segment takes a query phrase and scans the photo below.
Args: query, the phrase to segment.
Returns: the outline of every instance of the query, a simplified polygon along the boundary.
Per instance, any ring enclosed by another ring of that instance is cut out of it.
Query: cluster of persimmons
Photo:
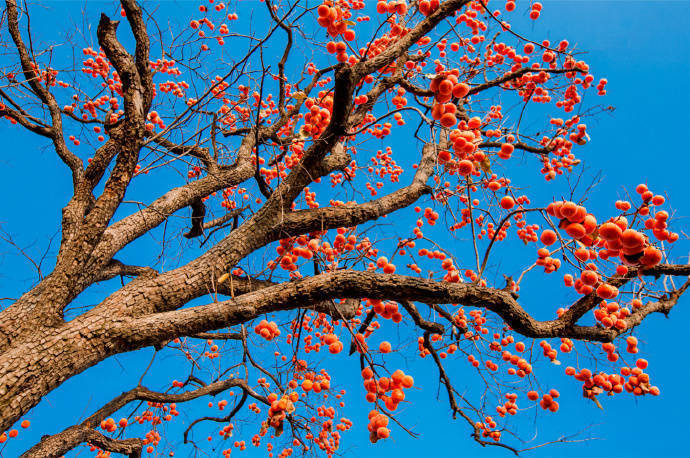
[[[448,20],[462,31],[453,41],[436,33],[422,37],[403,59],[362,78],[353,99],[353,111],[372,103],[371,85],[401,70],[408,84],[388,90],[390,115],[367,113],[346,145],[353,161],[329,175],[330,189],[347,184],[374,197],[406,178],[406,171],[418,169],[390,146],[377,147],[371,156],[361,143],[384,140],[403,127],[411,106],[423,108],[446,144],[436,152],[431,204],[415,207],[408,234],[399,222],[397,242],[390,247],[360,227],[343,227],[283,238],[270,247],[262,274],[274,278],[299,279],[317,264],[323,272],[356,267],[384,274],[412,274],[449,283],[469,282],[491,287],[483,265],[463,262],[457,252],[434,241],[435,226],[478,243],[509,243],[512,234],[525,245],[537,245],[535,264],[548,274],[563,270],[562,282],[579,296],[596,295],[599,301],[590,317],[603,328],[627,332],[626,318],[645,305],[644,295],[621,292],[616,285],[634,269],[647,269],[664,261],[662,242],[678,241],[678,234],[669,230],[665,198],[639,184],[634,202],[617,201],[615,214],[599,219],[582,204],[572,200],[551,201],[541,209],[501,171],[518,154],[536,152],[544,179],[550,182],[579,164],[572,150],[590,141],[585,122],[572,111],[582,100],[582,92],[593,86],[599,95],[605,95],[606,79],[595,82],[586,63],[572,59],[567,40],[556,44],[518,39],[514,46],[488,35],[489,26],[498,22],[501,33],[511,29],[505,18],[520,6],[509,0],[491,12],[483,2],[471,1]],[[390,420],[418,386],[403,370],[388,371],[385,361],[403,349],[384,339],[372,344],[382,331],[405,321],[406,313],[396,302],[362,297],[353,319],[340,319],[308,310],[287,322],[277,315],[252,323],[254,334],[245,337],[262,356],[272,357],[284,383],[260,370],[253,386],[261,394],[244,408],[262,424],[250,443],[257,447],[266,442],[268,457],[274,457],[274,443],[289,423],[293,439],[276,457],[317,448],[332,456],[339,448],[342,434],[354,424],[338,412],[345,407],[345,390],[336,390],[332,375],[317,356],[323,349],[335,359],[351,341],[351,352],[360,355],[364,400],[373,406],[367,417],[371,443],[391,436]],[[531,406],[552,413],[560,409],[558,389],[534,390],[539,359],[558,366],[558,356],[575,352],[580,343],[563,337],[558,343],[541,341],[537,349],[483,309],[451,304],[452,330],[424,338],[417,334],[416,350],[420,358],[462,356],[472,371],[508,378],[517,388],[494,399],[497,419],[478,409],[472,425],[481,437],[501,441],[501,420]],[[331,123],[334,110],[333,76],[320,76],[311,95],[285,77],[282,97],[258,91],[255,81],[233,86],[219,76],[209,76],[214,119],[231,132],[257,122],[270,126],[282,112],[277,100],[287,99],[286,111],[298,108],[275,136],[284,140],[276,160],[267,161],[254,149],[252,162],[266,186],[275,186],[287,177]],[[421,20],[435,13],[444,2],[325,0],[310,12],[315,26],[327,34],[325,59],[350,65],[379,56],[397,43]],[[102,124],[68,137],[75,148],[107,140],[109,126],[122,117],[122,82],[103,51],[85,47],[81,72],[108,94],[89,97],[76,90],[62,110],[66,117]],[[569,116],[549,118],[550,134],[535,139],[530,147],[505,124],[502,104],[475,109],[471,98],[480,86],[477,67],[505,78],[493,86],[526,103],[550,104]],[[564,373],[582,383],[583,397],[595,400],[602,394],[658,395],[660,390],[651,384],[644,358],[628,364],[613,343],[604,343],[597,351],[612,367],[608,371],[568,366]],[[153,73],[167,79],[156,84],[155,99],[161,107],[146,114],[147,134],[165,133],[175,116],[164,109],[166,101],[181,99],[186,109],[199,101],[189,96],[185,68],[170,58],[150,62]],[[209,0],[187,24],[191,42],[197,52],[212,54],[229,41],[232,28],[225,22],[239,19],[227,4]],[[133,416],[101,421],[100,430],[113,436],[123,429],[146,424],[145,451],[155,453],[161,440],[159,427],[179,416],[177,403],[148,403]],[[194,364],[211,366],[232,353],[233,344],[178,338],[169,345]],[[255,188],[232,186],[203,199],[230,211],[264,201]],[[291,209],[315,209],[325,204],[335,208],[356,203],[321,190],[319,177],[312,187],[306,187]],[[34,69],[38,78],[45,86],[75,89],[73,85],[57,79],[59,72],[47,67]],[[377,18],[381,20],[381,34],[367,44],[355,30]],[[218,436],[226,440],[238,432],[240,423],[230,419],[218,423]],[[191,162],[185,172],[189,182],[209,176],[202,163]],[[638,353],[638,340],[630,334],[626,339],[628,355]],[[543,5],[530,1],[529,18],[539,19]],[[221,454],[246,449],[246,441],[237,440]],[[170,390],[185,391],[189,383],[174,380]],[[0,435],[0,443],[18,435],[17,428]],[[222,411],[230,404],[224,399],[208,407]],[[304,72],[315,76],[318,66],[311,61]],[[518,293],[521,281],[509,281],[507,288]],[[250,269],[236,267],[231,274],[245,276]],[[99,458],[110,455],[92,446]]]

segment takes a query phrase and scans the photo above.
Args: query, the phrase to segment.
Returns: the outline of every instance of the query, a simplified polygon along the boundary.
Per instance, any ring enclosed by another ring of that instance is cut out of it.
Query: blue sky
[[[518,14],[513,29],[525,35],[555,42],[565,38],[587,53],[585,57],[596,77],[608,77],[607,97],[592,101],[616,107],[588,122],[592,141],[578,152],[590,177],[601,170],[603,179],[588,202],[588,209],[610,214],[613,200],[624,197],[624,187],[631,191],[637,183],[646,183],[653,191],[666,194],[674,215],[672,229],[687,230],[690,211],[687,186],[688,150],[684,135],[690,122],[687,82],[690,68],[690,1],[556,1],[546,0],[541,19],[535,23]],[[683,298],[667,318],[652,315],[636,332],[643,357],[649,360],[653,383],[661,388],[661,396],[637,398],[622,395],[602,400],[603,411],[581,396],[579,384],[561,374],[563,367],[544,367],[543,384],[560,388],[562,402],[559,414],[524,412],[515,427],[529,436],[538,431],[537,443],[585,430],[577,439],[594,439],[576,444],[551,445],[528,453],[532,456],[689,456],[684,444],[671,434],[688,429],[687,380],[690,374],[685,351],[690,298]],[[397,429],[392,438],[372,446],[367,441],[364,419],[368,408],[361,400],[357,360],[340,355],[328,365],[351,395],[345,414],[355,422],[355,427],[345,435],[342,452],[347,456],[413,457],[434,453],[440,456],[510,456],[497,448],[480,448],[470,438],[466,424],[450,420],[444,391],[438,386],[435,368],[413,356],[413,347],[406,357],[396,355],[392,361],[414,374],[417,388],[408,396],[411,401],[400,419],[421,436],[415,440]],[[58,243],[60,210],[69,197],[69,182],[63,167],[45,145],[23,131],[1,122],[0,132],[5,142],[1,160],[0,193],[5,196],[0,214],[1,227],[33,256],[38,257],[47,249],[49,237],[55,237],[44,266],[48,272]],[[3,457],[13,457],[40,439],[41,434],[57,432],[138,381],[154,350],[145,349],[135,353],[117,356],[64,383],[27,416],[33,426],[1,448]],[[16,297],[35,281],[35,270],[11,247],[0,242],[0,296]],[[536,316],[551,317],[554,309],[573,299],[561,291],[554,297],[564,303],[553,303],[528,287],[538,285],[545,277],[537,276],[523,288],[520,301]],[[78,1],[45,2],[32,19],[34,30],[54,28],[55,12],[68,13],[75,21],[81,21]],[[171,379],[181,361],[173,354],[161,356],[143,383],[157,389]],[[529,194],[549,202],[555,189],[538,178],[537,170],[517,171],[513,174],[530,186]],[[481,393],[476,377],[463,378],[467,371],[459,367],[452,369],[460,388],[473,395]],[[100,8],[113,12],[111,2],[90,2],[86,19],[94,25]],[[113,286],[99,285],[80,298],[81,305],[96,301]],[[146,258],[155,255],[157,248],[148,238],[136,244],[137,255]],[[687,260],[688,244],[681,241],[675,249],[680,260]],[[143,185],[142,196],[165,184],[160,182]],[[172,427],[167,434],[172,442],[180,442],[180,431]],[[246,456],[265,456],[264,449],[247,448]],[[501,261],[510,266],[510,258],[523,253],[503,252]],[[405,147],[404,140],[392,140],[393,149]],[[188,456],[190,448],[180,448],[176,456]],[[201,415],[207,400],[196,404]],[[178,2],[184,8],[196,2]],[[395,343],[395,330],[388,339]],[[247,441],[255,431],[248,429]]]

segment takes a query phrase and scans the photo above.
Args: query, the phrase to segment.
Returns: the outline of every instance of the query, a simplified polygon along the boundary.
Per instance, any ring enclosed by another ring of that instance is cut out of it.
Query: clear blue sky
[[[690,163],[685,133],[690,123],[688,80],[690,69],[690,1],[556,1],[546,0],[541,19],[535,23],[524,18],[513,21],[514,29],[535,39],[567,40],[588,53],[585,58],[596,77],[608,77],[607,97],[594,101],[617,108],[589,122],[592,141],[578,153],[591,177],[601,170],[604,178],[588,202],[588,209],[610,214],[612,200],[625,197],[623,186],[631,191],[637,183],[646,182],[653,191],[667,194],[674,215],[673,230],[687,230],[690,208],[687,178]],[[690,426],[688,419],[687,381],[690,374],[686,353],[690,298],[685,297],[667,318],[652,315],[637,331],[642,355],[649,360],[653,383],[661,388],[661,396],[639,398],[623,395],[602,399],[603,411],[581,396],[579,383],[562,375],[563,366],[544,367],[540,381],[560,389],[562,400],[559,414],[521,413],[516,428],[529,436],[537,429],[537,443],[587,429],[577,438],[596,438],[588,442],[550,446],[527,453],[533,456],[690,456],[681,436]],[[407,359],[393,362],[414,374],[418,389],[407,398],[412,401],[399,418],[421,436],[415,440],[395,427],[393,438],[371,446],[367,440],[365,415],[369,407],[361,401],[358,360],[341,355],[329,366],[341,381],[351,379],[349,403],[344,414],[356,422],[354,428],[344,436],[342,452],[347,456],[411,457],[416,456],[509,456],[509,452],[494,448],[482,449],[471,440],[466,424],[450,420],[445,393],[438,385],[435,367],[415,357],[410,347]],[[55,236],[45,263],[48,272],[58,243],[60,210],[68,198],[69,180],[52,152],[32,136],[3,122],[0,129],[5,144],[0,159],[2,169],[0,225],[31,255],[39,258],[48,246],[48,238]],[[0,449],[3,457],[14,457],[40,439],[41,435],[57,432],[136,383],[154,350],[145,350],[115,357],[64,383],[27,416],[33,426]],[[0,242],[0,296],[16,297],[35,281],[35,271],[13,248]],[[56,30],[55,15],[69,12],[70,22],[81,23],[80,1],[44,1],[31,19],[34,30]],[[178,356],[161,357],[143,384],[159,389],[171,379],[180,362]],[[573,296],[555,295],[565,303],[544,302],[544,296],[530,291],[526,283],[520,298],[530,312],[550,316],[555,308],[566,304]],[[529,172],[516,172],[523,184],[531,183],[529,194],[549,201],[555,191]],[[480,395],[476,377],[467,377],[466,363],[459,361],[451,373],[469,395]],[[95,42],[95,26],[100,8],[113,13],[111,2],[91,1],[84,21],[93,25],[89,40]],[[86,305],[109,292],[110,285],[97,286],[79,300]],[[158,247],[149,240],[137,245],[138,256],[155,256]],[[681,240],[675,254],[686,262],[689,245]],[[168,439],[181,443],[181,432],[175,427],[168,429]],[[245,456],[265,456],[265,449],[248,447]],[[181,447],[175,455],[185,456],[193,450]],[[178,2],[179,7],[189,7],[197,2]],[[248,428],[244,439],[248,441],[255,430]],[[393,148],[405,146],[404,141],[393,141]],[[200,415],[205,414],[204,401],[198,404]],[[43,32],[37,32],[45,41],[51,38]],[[545,280],[537,275],[531,285]],[[522,254],[507,252],[506,258]],[[391,342],[398,337],[391,331]]]

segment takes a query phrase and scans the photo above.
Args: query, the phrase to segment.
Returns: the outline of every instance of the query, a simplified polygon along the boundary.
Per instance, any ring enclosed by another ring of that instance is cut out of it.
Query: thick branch
[[[143,276],[147,275],[149,276],[157,274],[156,270],[146,266],[126,265],[119,261],[114,259],[96,276],[94,281],[99,282],[108,280],[118,276]]]
[[[22,458],[54,457],[63,455],[83,442],[88,442],[105,450],[129,455],[131,457],[138,457],[142,447],[142,441],[138,439],[115,440],[102,435],[92,428],[133,401],[148,401],[158,403],[180,403],[192,400],[207,395],[215,395],[234,387],[240,387],[243,391],[256,398],[265,402],[265,397],[257,393],[249,386],[245,380],[231,378],[212,383],[194,390],[178,394],[161,393],[152,391],[145,387],[139,386],[116,397],[81,423],[52,436],[45,436],[39,443],[23,454]]]
[[[240,146],[236,164],[215,174],[211,174],[185,185],[172,189],[157,199],[147,207],[111,225],[104,233],[101,241],[94,251],[93,257],[96,262],[106,262],[121,249],[147,232],[159,225],[175,212],[189,205],[197,199],[207,196],[216,191],[230,186],[239,184],[253,177],[253,167],[249,160],[254,143],[254,135],[247,135]]]
[[[302,234],[310,231],[331,229],[339,227],[350,227],[376,219],[412,204],[423,195],[431,192],[431,188],[426,184],[433,171],[438,146],[429,142],[423,148],[421,160],[411,184],[387,195],[366,203],[297,211],[285,215],[283,220],[278,222],[281,232],[289,234]]]
[[[266,313],[298,308],[312,307],[334,298],[367,298],[442,304],[450,303],[487,309],[497,314],[517,332],[527,337],[566,337],[578,339],[607,341],[612,339],[607,331],[601,328],[570,325],[561,320],[537,321],[526,312],[508,292],[473,284],[437,282],[433,280],[397,275],[388,275],[371,272],[337,271],[269,287],[238,296],[230,300],[205,305],[149,315],[116,323],[112,332],[129,347],[145,346],[182,335],[192,335],[211,329],[218,329],[243,323]],[[320,310],[327,313],[332,311]]]
[[[685,265],[673,264],[660,264],[651,268],[642,270],[636,267],[631,267],[626,275],[622,276],[616,276],[608,280],[607,283],[619,288],[638,276],[638,275],[653,276],[658,277],[662,275],[683,276],[690,276],[690,264]],[[561,320],[568,323],[575,323],[586,313],[601,303],[602,299],[594,292],[580,298],[572,305],[568,309],[561,317]]]
[[[73,182],[75,188],[83,173],[83,162],[67,148],[64,139],[62,125],[62,119],[60,109],[53,95],[42,84],[38,74],[38,69],[33,67],[34,62],[28,52],[19,30],[17,5],[16,0],[6,0],[8,28],[18,53],[24,77],[33,91],[48,108],[50,113],[52,124],[50,134],[56,152],[60,158],[71,170]]]
[[[211,157],[208,148],[202,147],[195,145],[178,145],[167,139],[158,135],[152,135],[151,137],[152,141],[161,146],[162,146],[172,153],[176,155],[182,156],[186,155],[200,159],[209,172],[214,172],[218,170],[218,165]]]
[[[392,45],[372,59],[358,63],[354,68],[356,75],[361,78],[392,63],[425,35],[431,31],[443,20],[452,15],[467,4],[470,0],[447,0],[440,5],[440,7]]]
[[[23,454],[22,453],[21,458],[52,458],[62,456],[82,443],[86,442],[96,446],[103,450],[115,453],[127,455],[130,458],[140,458],[143,445],[143,440],[135,438],[118,440],[107,437],[90,427],[81,425],[75,425],[53,436],[47,436],[39,443]]]

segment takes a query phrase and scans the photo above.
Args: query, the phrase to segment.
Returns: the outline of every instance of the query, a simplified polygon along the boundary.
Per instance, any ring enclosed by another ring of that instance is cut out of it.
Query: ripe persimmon
[[[557,236],[555,232],[547,229],[543,231],[540,237],[540,240],[544,245],[549,246],[556,242],[557,240]]]
[[[515,200],[510,196],[504,196],[500,201],[500,206],[504,209],[508,210],[512,209],[515,205]]]

